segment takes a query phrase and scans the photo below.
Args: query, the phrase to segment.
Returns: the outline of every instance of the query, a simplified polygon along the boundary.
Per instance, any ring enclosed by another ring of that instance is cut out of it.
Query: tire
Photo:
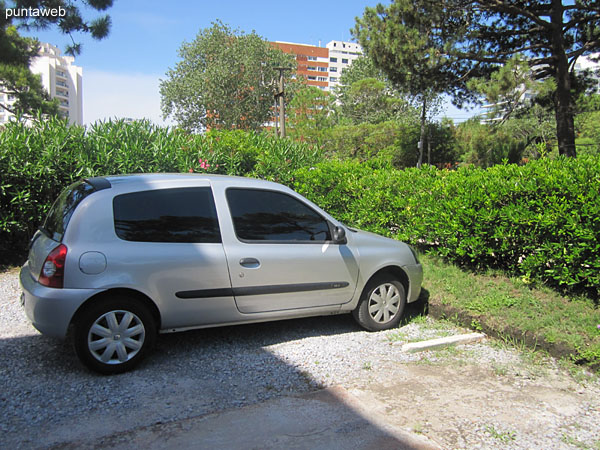
[[[357,307],[353,312],[355,320],[364,328],[370,331],[380,331],[397,327],[402,317],[406,303],[406,295],[404,286],[396,279],[389,275],[382,275],[376,277],[370,281],[364,289]]]
[[[83,312],[75,324],[74,343],[76,354],[83,364],[93,371],[103,374],[114,374],[121,373],[131,370],[141,362],[154,345],[157,333],[155,321],[147,307],[137,300],[122,295],[108,298],[101,299],[93,304]]]

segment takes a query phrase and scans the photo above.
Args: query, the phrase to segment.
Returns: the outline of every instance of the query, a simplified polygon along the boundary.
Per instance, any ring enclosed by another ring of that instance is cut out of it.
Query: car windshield
[[[94,187],[86,182],[78,182],[71,185],[63,191],[53,205],[43,225],[40,229],[49,237],[54,240],[60,242],[62,239],[70,219],[73,213],[82,200],[95,191]]]

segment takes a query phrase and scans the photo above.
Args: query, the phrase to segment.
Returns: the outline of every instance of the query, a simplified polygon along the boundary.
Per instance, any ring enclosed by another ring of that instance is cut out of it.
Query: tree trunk
[[[553,0],[552,5],[551,21],[554,26],[553,34],[552,38],[553,42],[553,52],[556,59],[556,83],[557,87],[555,97],[555,114],[557,126],[557,134],[559,154],[571,157],[576,157],[574,121],[571,89],[571,82],[569,74],[569,64],[566,54],[563,30],[563,6],[561,0]]]
[[[427,157],[427,164],[431,166],[431,126],[430,124],[427,128],[428,133],[427,134],[427,144],[428,148]]]
[[[425,134],[425,126],[426,116],[427,100],[425,96],[423,96],[422,101],[423,102],[422,106],[421,123],[420,136],[420,140],[418,146],[419,152],[419,156],[417,164],[417,168],[420,168],[422,166],[424,146]]]

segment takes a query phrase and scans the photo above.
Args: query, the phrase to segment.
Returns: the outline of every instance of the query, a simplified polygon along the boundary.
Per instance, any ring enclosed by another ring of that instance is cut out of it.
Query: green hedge
[[[522,166],[505,164],[485,169],[466,167],[454,171],[440,170],[430,167],[402,171],[355,162],[324,162],[311,169],[301,169],[295,172],[293,183],[294,188],[348,224],[410,242],[424,250],[431,251],[461,265],[477,269],[499,268],[530,281],[541,280],[551,285],[573,292],[584,291],[598,300],[600,281],[600,156],[583,156],[575,159],[537,160]]]
[[[223,132],[215,131],[202,135],[194,135],[153,125],[147,121],[129,123],[122,121],[100,122],[88,128],[68,125],[65,120],[51,119],[28,126],[15,122],[7,124],[0,132],[0,264],[21,262],[26,252],[28,240],[43,220],[53,201],[66,186],[81,178],[104,175],[149,172],[205,172],[234,175],[247,175],[278,180],[283,178],[288,179],[294,169],[318,162],[322,155],[316,148],[263,134],[234,131]]]
[[[362,162],[352,160],[316,162],[323,159],[319,150],[311,146],[262,134],[233,131],[194,135],[155,126],[147,122],[105,122],[88,128],[70,127],[65,121],[52,120],[30,127],[13,122],[0,131],[0,263],[16,262],[11,256],[23,257],[29,239],[62,189],[79,178],[100,175],[145,172],[206,172],[266,178],[288,184],[347,224],[401,239],[463,265],[478,269],[499,268],[529,280],[540,280],[571,291],[586,291],[597,299],[600,282],[600,157],[584,155],[575,159],[537,160],[522,166],[504,164],[485,169],[466,167],[451,171],[432,168],[397,170],[381,160]]]

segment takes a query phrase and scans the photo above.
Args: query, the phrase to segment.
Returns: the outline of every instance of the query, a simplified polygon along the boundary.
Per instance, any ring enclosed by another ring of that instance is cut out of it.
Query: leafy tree
[[[336,94],[340,106],[342,117],[348,119],[353,123],[357,124],[362,122],[377,123],[409,115],[412,120],[415,114],[404,95],[393,86],[382,71],[376,67],[372,59],[362,55],[341,73],[340,83],[336,88]]]
[[[476,117],[459,125],[456,130],[456,137],[457,153],[462,155],[462,161],[466,163],[474,164],[481,167],[487,167],[498,164],[505,160],[511,163],[517,163],[521,160],[525,147],[524,141],[510,132],[509,128],[504,126],[494,127],[480,123]]]
[[[334,96],[313,86],[303,86],[294,95],[287,108],[288,116],[288,122],[290,126],[290,135],[297,139],[315,144],[319,144],[322,140],[324,133],[335,124],[336,118],[336,108]]]
[[[271,117],[274,103],[275,83],[279,76],[274,67],[294,67],[295,63],[293,56],[274,48],[266,41],[254,32],[246,34],[217,21],[210,27],[200,31],[194,41],[182,45],[179,51],[180,60],[174,69],[167,71],[167,80],[161,80],[160,87],[163,117],[173,116],[180,126],[189,130],[202,130],[206,128],[245,129],[255,130],[261,128]],[[284,71],[287,86],[291,81],[292,71]]]
[[[351,120],[355,124],[364,122],[373,123],[377,123],[397,118],[414,112],[407,101],[397,95],[397,93],[387,88],[384,82],[374,78],[366,78],[352,83],[340,97],[341,109],[343,115]]]
[[[407,0],[397,0],[387,9],[380,5],[374,10],[367,10],[363,19],[356,26],[363,35],[363,28],[370,31],[366,37],[374,36],[379,47],[385,49],[378,65],[388,72],[392,72],[394,64],[404,67],[401,63],[405,57],[395,57],[399,49],[416,45],[418,57],[429,53],[432,58],[433,75],[439,77],[446,75],[451,82],[460,82],[474,76],[489,75],[508,62],[514,55],[521,54],[525,55],[536,80],[553,79],[556,85],[553,97],[559,152],[564,155],[575,156],[574,109],[575,104],[572,93],[572,73],[575,63],[580,56],[592,54],[600,49],[600,4],[595,0],[435,0],[414,0],[414,9],[421,18],[416,22],[411,14],[408,21],[404,13]],[[423,31],[432,39],[426,42],[418,37],[419,25],[424,25]],[[454,97],[465,98],[468,93],[459,89]],[[402,45],[402,38],[408,39],[409,45]],[[408,27],[414,34],[403,32]]]
[[[362,18],[357,18],[356,25],[352,31],[376,66],[384,72],[389,80],[398,88],[412,95],[420,106],[421,125],[418,167],[422,164],[427,118],[432,115],[429,106],[442,93],[447,92],[452,94],[459,105],[473,97],[465,85],[465,80],[454,76],[455,72],[461,70],[463,65],[462,61],[444,52],[443,41],[444,35],[439,33],[439,25],[449,19],[449,12],[439,6],[440,2],[432,0],[397,0],[387,7],[380,4],[373,8],[366,8]]]
[[[31,62],[39,53],[39,43],[36,39],[24,37],[19,34],[18,29],[37,30],[57,26],[60,31],[71,36],[73,44],[67,47],[66,53],[77,56],[81,51],[81,44],[73,40],[73,33],[78,32],[88,33],[96,39],[102,39],[108,35],[110,27],[110,18],[106,15],[88,22],[84,20],[80,8],[71,1],[63,0],[54,0],[50,2],[39,0],[13,0],[7,8],[6,1],[0,0],[0,92],[15,98],[15,102],[10,106],[2,104],[3,108],[16,115],[34,116],[34,111],[39,110],[46,114],[55,114],[58,110],[56,102],[50,100],[48,93],[44,89],[39,76],[32,74],[29,68]],[[84,3],[96,11],[103,11],[112,6],[113,0],[89,0]],[[53,8],[57,14],[34,14],[29,11],[38,11]],[[28,14],[23,13],[24,8]]]

